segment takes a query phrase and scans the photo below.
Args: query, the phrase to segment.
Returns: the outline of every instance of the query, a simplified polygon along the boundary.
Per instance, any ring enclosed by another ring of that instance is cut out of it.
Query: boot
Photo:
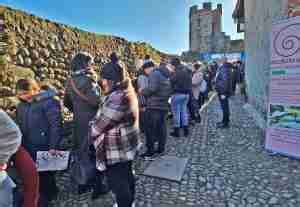
[[[187,137],[189,136],[189,129],[186,125],[186,127],[184,127],[184,136]]]
[[[105,178],[103,174],[97,172],[96,178],[95,181],[95,185],[93,187],[92,200],[96,200],[100,198],[101,196],[109,193],[110,191],[107,181],[106,179],[105,181]]]
[[[179,132],[179,128],[177,127],[175,127],[173,132],[172,132],[169,134],[173,137],[180,137]]]

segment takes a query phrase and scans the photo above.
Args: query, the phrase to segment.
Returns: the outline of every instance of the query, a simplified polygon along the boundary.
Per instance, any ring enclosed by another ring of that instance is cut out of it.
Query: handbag
[[[207,89],[207,84],[206,80],[203,79],[200,86],[200,91],[201,93],[205,93]]]
[[[96,166],[96,160],[95,158],[89,150],[83,150],[81,149],[77,151],[74,151],[72,155],[72,159],[70,169],[71,178],[76,184],[81,185],[87,185],[92,184],[95,179],[97,171]],[[81,148],[86,148],[86,144]]]
[[[73,181],[79,185],[88,185],[93,183],[91,182],[94,182],[96,175],[97,171],[96,166],[96,158],[95,154],[91,149],[88,141],[88,137],[85,137],[85,139],[82,144],[79,150],[73,151],[71,156],[70,169],[71,178]],[[77,88],[72,78],[70,82],[72,88],[75,93],[83,100],[90,104],[91,102],[88,97],[81,93]]]

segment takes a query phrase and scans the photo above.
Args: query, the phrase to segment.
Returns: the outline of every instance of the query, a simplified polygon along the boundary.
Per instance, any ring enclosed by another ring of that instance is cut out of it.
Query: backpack
[[[203,79],[201,83],[200,90],[201,93],[205,93],[207,90],[207,84],[206,80]]]

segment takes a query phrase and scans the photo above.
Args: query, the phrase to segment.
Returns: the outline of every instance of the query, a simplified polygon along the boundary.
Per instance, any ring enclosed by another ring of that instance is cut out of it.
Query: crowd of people
[[[112,191],[116,198],[116,207],[129,207],[134,206],[135,192],[135,177],[133,173],[133,162],[142,146],[141,133],[145,136],[146,151],[139,155],[146,160],[152,160],[165,154],[166,150],[168,117],[172,117],[172,123],[173,129],[169,136],[177,138],[190,136],[190,126],[201,122],[200,109],[208,98],[211,91],[215,88],[219,98],[223,112],[223,120],[217,126],[221,128],[228,128],[230,122],[229,99],[235,92],[237,84],[242,82],[244,78],[243,64],[239,62],[232,64],[227,62],[226,58],[222,59],[220,66],[215,62],[209,65],[199,62],[185,64],[178,58],[163,60],[157,66],[148,55],[140,69],[136,80],[132,80],[123,63],[119,59],[115,52],[110,55],[110,62],[103,66],[100,75],[96,73],[93,57],[89,54],[84,52],[80,52],[72,59],[70,67],[71,74],[67,81],[63,104],[58,97],[55,89],[50,86],[40,86],[37,81],[29,79],[22,79],[17,82],[16,89],[20,102],[17,107],[15,123],[5,112],[0,110],[0,207],[22,206],[27,207],[48,207],[51,201],[55,199],[59,192],[55,178],[55,172],[38,172],[36,165],[38,151],[46,151],[53,156],[60,156],[61,150],[60,144],[63,139],[63,123],[62,108],[65,107],[73,114],[72,153],[69,170],[74,182],[78,185],[78,194],[93,191],[92,198],[96,199],[105,192]],[[18,196],[13,192],[14,184],[6,171],[13,166],[17,172],[22,181],[23,194]]]

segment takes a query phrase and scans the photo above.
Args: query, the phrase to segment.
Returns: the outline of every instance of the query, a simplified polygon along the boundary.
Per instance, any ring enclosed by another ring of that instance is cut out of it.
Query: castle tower
[[[190,51],[195,52],[210,52],[217,47],[213,45],[214,37],[215,36],[222,32],[222,4],[218,4],[216,9],[212,9],[212,3],[208,2],[202,4],[202,9],[200,9],[196,6],[192,6],[190,9],[190,30],[189,35],[190,41]]]

